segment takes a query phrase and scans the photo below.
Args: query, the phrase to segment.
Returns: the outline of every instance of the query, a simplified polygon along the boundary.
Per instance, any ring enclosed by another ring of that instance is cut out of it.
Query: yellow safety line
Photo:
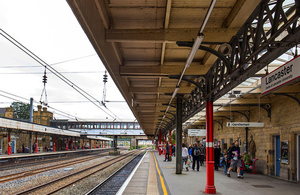
[[[160,171],[158,167],[157,161],[153,151],[152,152],[155,162],[157,171],[159,175],[162,187],[164,194],[165,195],[167,195],[168,194],[165,186],[164,181],[161,175]]]

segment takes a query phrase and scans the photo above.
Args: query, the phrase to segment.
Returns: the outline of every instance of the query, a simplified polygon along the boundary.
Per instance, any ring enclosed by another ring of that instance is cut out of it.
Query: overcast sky
[[[103,86],[103,76],[105,68],[100,60],[82,29],[65,0],[1,0],[0,3],[0,28],[19,42],[74,83],[100,101],[102,100]],[[35,101],[39,101],[43,90],[42,76],[44,75],[44,67],[39,64],[10,42],[0,35],[0,107],[7,107],[14,101],[3,96],[3,95],[18,99],[28,103],[31,96]],[[89,101],[54,75],[47,71],[48,78],[46,88],[49,106],[86,120],[105,120],[108,116],[108,120],[113,120],[113,118],[91,103],[81,101]],[[135,119],[124,99],[110,77],[108,77],[106,101],[124,101],[122,102],[116,102],[106,103],[107,107],[123,121],[132,121]],[[53,115],[57,118],[66,118],[66,116],[60,116],[56,110]],[[27,99],[24,100],[7,94],[7,92]]]

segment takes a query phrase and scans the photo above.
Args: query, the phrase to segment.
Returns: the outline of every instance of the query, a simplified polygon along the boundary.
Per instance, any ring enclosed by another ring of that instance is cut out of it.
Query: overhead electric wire
[[[61,112],[59,113],[55,113],[61,116],[63,116],[69,118],[69,119],[78,118],[78,117],[65,112],[55,108],[48,106],[47,107],[58,112]],[[24,99],[24,100],[28,101],[28,98],[25,98],[11,93],[3,91],[4,90],[0,90],[0,92],[5,93],[11,96],[14,96],[20,99]],[[2,94],[0,94],[0,96],[2,96],[6,98],[11,99],[15,101],[20,102],[27,104],[27,102],[24,102],[26,101],[16,99]],[[41,103],[35,100],[33,100],[33,102],[38,104]],[[59,114],[62,113],[64,114]],[[36,105],[35,107],[37,107]],[[82,118],[81,120],[83,120]],[[73,117],[70,117],[71,116]]]
[[[48,64],[51,66],[64,63],[77,60],[84,58],[91,57],[91,56],[95,56],[97,54],[90,54],[92,55],[83,56],[81,57],[68,60],[66,60],[64,61],[51,64]],[[39,66],[28,66],[17,65],[13,66],[1,66],[0,68],[21,68],[36,67],[41,67]]]
[[[27,101],[28,99],[14,94],[7,92],[6,92],[2,90],[0,90],[0,92],[8,94],[12,96],[19,97],[17,98],[23,99]]]
[[[20,102],[25,103],[27,102],[21,101],[19,100],[5,95],[1,94],[0,95],[1,96],[2,96],[6,98],[11,99],[17,102]],[[55,114],[66,117],[70,119],[74,119],[70,117],[70,115],[66,114],[68,115],[57,113]],[[36,105],[35,107],[37,107]],[[51,109],[53,109],[52,107]],[[61,110],[60,112],[62,112]]]
[[[30,57],[43,66],[48,70],[51,72],[70,86],[80,94],[87,99],[101,110],[113,118],[117,118],[121,120],[120,118],[107,108],[106,109],[110,112],[105,111],[101,106],[100,108],[101,102],[82,89],[74,83],[72,82],[63,75],[57,71],[52,67],[44,61],[37,56],[32,52],[16,40],[3,30],[0,27],[0,29],[2,32],[3,33],[0,32],[1,35],[25,53]],[[99,103],[99,105],[95,103],[92,99]]]
[[[77,72],[59,72],[62,74],[83,74],[81,73],[88,74],[96,74],[104,72],[102,71],[79,71]],[[21,72],[17,73],[13,72],[15,73],[7,72],[9,73],[0,73],[1,74],[42,74],[39,72]],[[47,73],[50,74],[52,73]]]
[[[84,58],[91,57],[92,56],[96,56],[96,54],[92,54],[90,55],[84,56],[72,59],[59,62],[51,64],[48,64],[51,66],[60,64],[72,61],[78,60]]]

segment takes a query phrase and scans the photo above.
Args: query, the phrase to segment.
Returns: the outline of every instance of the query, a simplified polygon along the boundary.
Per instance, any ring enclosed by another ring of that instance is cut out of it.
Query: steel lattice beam
[[[205,103],[207,98],[211,98],[215,101],[232,89],[248,78],[255,75],[255,73],[263,68],[291,48],[300,43],[300,27],[299,23],[300,7],[300,0],[295,0],[293,5],[287,9],[283,7],[283,2],[286,0],[279,0],[275,2],[268,0],[263,0],[254,11],[242,27],[229,43],[232,48],[232,53],[226,57],[229,63],[229,65],[219,58],[216,61],[205,75],[205,79],[200,80],[195,89],[191,92],[183,103],[183,122],[184,122],[197,113],[205,108]],[[172,130],[175,126],[175,121],[170,121],[168,125]],[[202,89],[198,88],[202,85]]]

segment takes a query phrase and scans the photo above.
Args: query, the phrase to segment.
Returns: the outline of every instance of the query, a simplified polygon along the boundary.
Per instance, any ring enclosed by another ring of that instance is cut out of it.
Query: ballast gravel
[[[87,167],[104,161],[108,158],[112,158],[109,156],[103,156],[105,157],[101,157],[89,161],[57,169],[51,170],[41,173],[27,177],[10,181],[2,183],[0,183],[0,195],[7,195],[14,194],[16,193],[36,186],[64,176],[71,173],[75,172]],[[0,174],[2,176],[29,170],[32,170],[49,166],[49,164],[45,165],[44,164],[32,167],[21,168],[14,170],[1,171]],[[108,173],[102,173],[104,178],[113,173],[108,170],[105,172],[110,172],[110,174]],[[58,163],[53,163],[53,165],[56,164],[60,164],[64,162],[56,162]],[[122,153],[126,153],[129,151],[122,151]],[[116,164],[122,164],[122,161]],[[99,182],[99,177],[98,179],[98,184]],[[112,168],[109,169],[113,169],[114,165]]]

